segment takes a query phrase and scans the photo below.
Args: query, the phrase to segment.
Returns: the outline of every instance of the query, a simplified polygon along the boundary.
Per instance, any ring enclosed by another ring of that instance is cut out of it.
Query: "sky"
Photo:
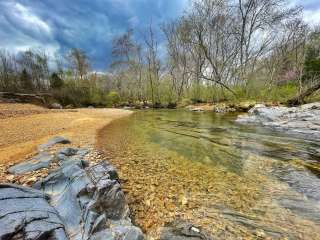
[[[49,56],[53,56],[57,53],[64,54],[71,48],[81,48],[86,52],[90,59],[93,69],[99,71],[104,71],[110,63],[111,59],[112,38],[125,32],[128,28],[141,29],[145,28],[152,20],[154,26],[176,18],[181,15],[188,6],[189,0],[0,0],[0,48],[4,48],[15,53],[34,48],[40,48],[46,51]],[[320,21],[320,0],[290,0],[294,4],[298,4],[304,7],[304,17],[306,21],[314,24]]]

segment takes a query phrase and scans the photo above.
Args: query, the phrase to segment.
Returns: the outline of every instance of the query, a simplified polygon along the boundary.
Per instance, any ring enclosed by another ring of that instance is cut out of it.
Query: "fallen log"
[[[42,93],[30,94],[24,93],[4,92],[0,92],[0,99],[13,100],[14,102],[25,103],[32,103],[38,105],[42,105],[40,106],[46,105],[52,100],[54,99],[52,94],[48,93]]]
[[[297,96],[287,101],[287,104],[290,106],[295,106],[300,105],[304,103],[305,103],[304,100],[305,98],[310,96],[314,93],[320,89],[320,79],[319,79],[317,84],[309,88]]]

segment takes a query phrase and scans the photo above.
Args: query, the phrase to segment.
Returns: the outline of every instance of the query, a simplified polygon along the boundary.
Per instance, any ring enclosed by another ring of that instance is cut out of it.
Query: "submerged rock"
[[[161,232],[160,240],[210,240],[212,239],[209,235],[199,228],[193,225],[192,224],[182,220],[177,220],[175,221],[170,223],[164,226]]]
[[[48,196],[39,191],[26,187],[10,184],[0,184],[0,239],[47,239],[64,240],[68,239],[64,227],[64,225],[55,209],[47,203]]]
[[[290,108],[286,107],[266,107],[265,105],[259,104],[250,110],[247,115],[243,115],[239,116],[236,122],[243,124],[259,124],[280,131],[285,131],[286,133],[293,134],[296,136],[308,139],[316,140],[320,140],[320,102],[314,103],[303,105],[299,107],[294,107]]]

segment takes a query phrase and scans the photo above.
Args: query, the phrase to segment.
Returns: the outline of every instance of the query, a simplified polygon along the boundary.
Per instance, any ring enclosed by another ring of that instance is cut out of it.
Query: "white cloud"
[[[60,48],[59,44],[55,41],[53,33],[51,28],[49,24],[38,16],[36,14],[33,10],[21,4],[11,1],[6,2],[0,2],[0,24],[3,28],[0,28],[0,37],[1,39],[0,48],[4,48],[13,53],[17,53],[31,49],[43,49],[47,55],[52,56],[57,52]]]
[[[320,10],[304,10],[304,20],[308,23],[312,25],[315,25],[320,24]]]
[[[51,29],[48,23],[47,23],[39,17],[30,9],[19,3],[16,3],[10,2],[7,4],[11,12],[11,19],[15,21],[17,23],[19,23],[23,25],[31,30],[40,32],[47,35],[51,35]]]

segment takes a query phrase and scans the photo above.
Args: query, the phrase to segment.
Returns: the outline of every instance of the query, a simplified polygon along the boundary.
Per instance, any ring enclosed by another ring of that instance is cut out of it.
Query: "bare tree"
[[[43,51],[39,49],[40,50],[29,50],[22,53],[20,58],[18,60],[21,69],[25,69],[31,77],[34,86],[37,91],[45,90],[48,89],[49,85],[49,75],[48,58],[47,54]]]
[[[189,37],[189,27],[187,23],[182,19],[181,21],[168,23],[162,26],[162,29],[167,39],[168,64],[168,68],[172,79],[172,87],[174,90],[177,97],[177,101],[181,100],[183,94],[185,89],[189,85],[192,76],[191,65],[192,65],[191,60],[192,54],[191,56],[192,46]]]
[[[85,76],[86,76],[90,69],[90,66],[87,55],[86,54],[83,50],[76,48],[72,48],[74,49],[71,49],[67,56],[67,60],[74,74],[75,78],[80,78],[80,80],[83,80]]]
[[[142,82],[143,61],[141,45],[140,47],[133,39],[133,30],[129,29],[127,32],[120,36],[115,38],[113,42],[112,52],[113,60],[111,67],[114,73],[116,73],[118,81],[118,90],[124,94],[132,100],[130,101],[134,101],[136,97],[140,101],[144,101],[144,90]],[[126,89],[122,89],[122,84],[126,84]]]
[[[234,77],[234,63],[237,55],[236,40],[232,30],[234,29],[234,24],[232,16],[230,14],[230,10],[224,0],[212,1],[214,0],[200,0],[195,2],[191,13],[188,17],[192,32],[192,42],[195,48],[201,50],[201,55],[205,57],[205,62],[201,66],[202,68],[200,72],[201,78],[219,85],[231,92],[234,93],[232,89],[228,85]]]
[[[150,23],[146,34],[143,35],[147,50],[146,56],[148,73],[148,77],[150,85],[151,91],[151,96],[153,105],[155,106],[160,103],[159,87],[160,83],[160,75],[161,63],[158,54],[158,43],[156,39],[152,25],[152,23]]]
[[[289,2],[286,0],[238,0],[238,5],[233,6],[235,13],[234,12],[236,25],[235,32],[239,43],[239,59],[240,79],[247,81],[247,75],[254,71],[258,60],[270,51],[272,44],[279,33],[279,26],[288,20],[296,17],[301,11],[301,9],[296,7],[292,8],[287,7]]]
[[[9,91],[17,89],[19,87],[18,85],[16,76],[17,72],[16,61],[15,56],[11,54],[4,50],[1,50],[0,53],[0,89],[4,91]]]

